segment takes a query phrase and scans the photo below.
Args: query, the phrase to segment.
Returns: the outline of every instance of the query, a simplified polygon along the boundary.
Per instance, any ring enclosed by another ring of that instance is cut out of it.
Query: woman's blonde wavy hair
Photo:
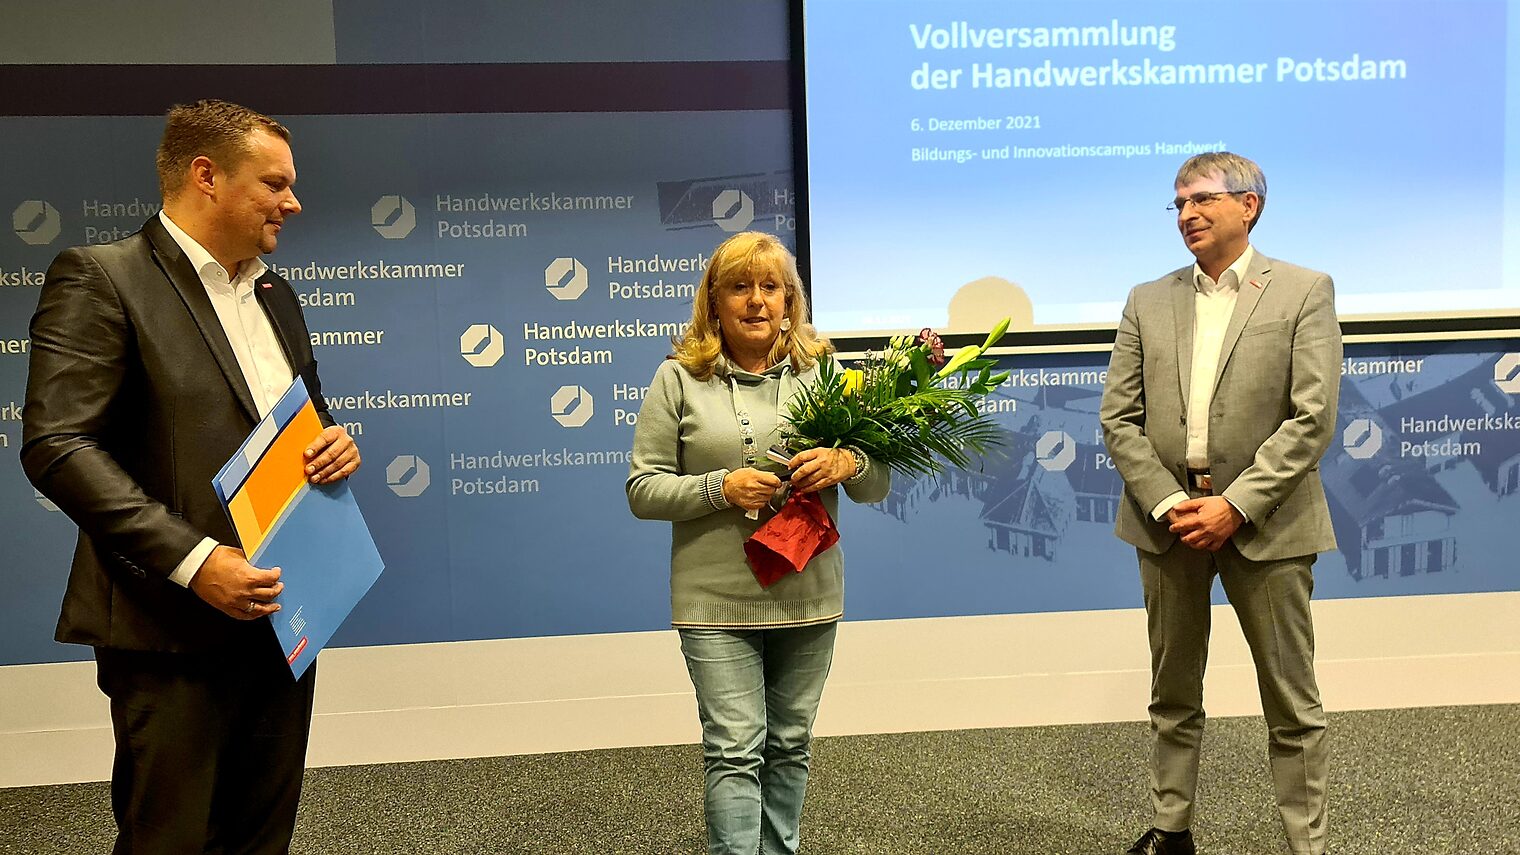
[[[717,296],[723,288],[754,274],[757,269],[767,272],[776,271],[782,280],[785,296],[785,316],[790,322],[790,329],[780,331],[767,359],[770,366],[789,358],[794,372],[802,372],[813,366],[819,357],[832,352],[830,342],[819,337],[809,321],[810,311],[794,256],[774,235],[751,231],[734,234],[715,249],[695,294],[691,321],[682,338],[673,341],[675,358],[698,380],[705,380],[714,375],[724,350],[717,310]]]

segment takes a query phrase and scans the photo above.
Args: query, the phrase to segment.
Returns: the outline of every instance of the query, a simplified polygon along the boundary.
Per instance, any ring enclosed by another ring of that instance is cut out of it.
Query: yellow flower
[[[846,369],[843,374],[844,384],[844,395],[851,396],[858,394],[864,383],[864,374],[863,370],[855,369]]]

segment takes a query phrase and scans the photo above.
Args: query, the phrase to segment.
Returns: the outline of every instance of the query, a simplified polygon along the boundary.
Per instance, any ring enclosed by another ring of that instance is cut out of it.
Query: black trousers
[[[112,855],[280,855],[289,851],[302,784],[315,681],[315,664],[295,682],[272,633],[267,638],[232,650],[205,654],[176,654],[95,648],[98,684],[109,699],[116,744],[111,791],[118,836]]]

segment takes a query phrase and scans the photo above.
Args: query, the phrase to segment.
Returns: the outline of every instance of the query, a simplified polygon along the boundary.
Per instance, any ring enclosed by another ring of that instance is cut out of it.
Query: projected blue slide
[[[1252,242],[1263,252],[1332,273],[1343,318],[1490,314],[1520,307],[1520,277],[1513,257],[1513,122],[1516,81],[1508,50],[1515,40],[1510,4],[1501,0],[1229,3],[808,0],[804,4],[808,194],[815,313],[820,327],[830,333],[986,325],[994,315],[957,313],[951,306],[1006,306],[1031,325],[1113,326],[1128,288],[1190,262],[1167,209],[1176,168],[1191,154],[1226,148],[1257,160],[1268,178],[1268,202]]]

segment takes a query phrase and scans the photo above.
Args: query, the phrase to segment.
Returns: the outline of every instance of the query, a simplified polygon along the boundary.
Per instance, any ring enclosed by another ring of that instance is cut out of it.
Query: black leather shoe
[[[1126,851],[1126,855],[1197,855],[1190,829],[1177,832],[1166,832],[1156,828],[1151,828],[1131,847]]]

